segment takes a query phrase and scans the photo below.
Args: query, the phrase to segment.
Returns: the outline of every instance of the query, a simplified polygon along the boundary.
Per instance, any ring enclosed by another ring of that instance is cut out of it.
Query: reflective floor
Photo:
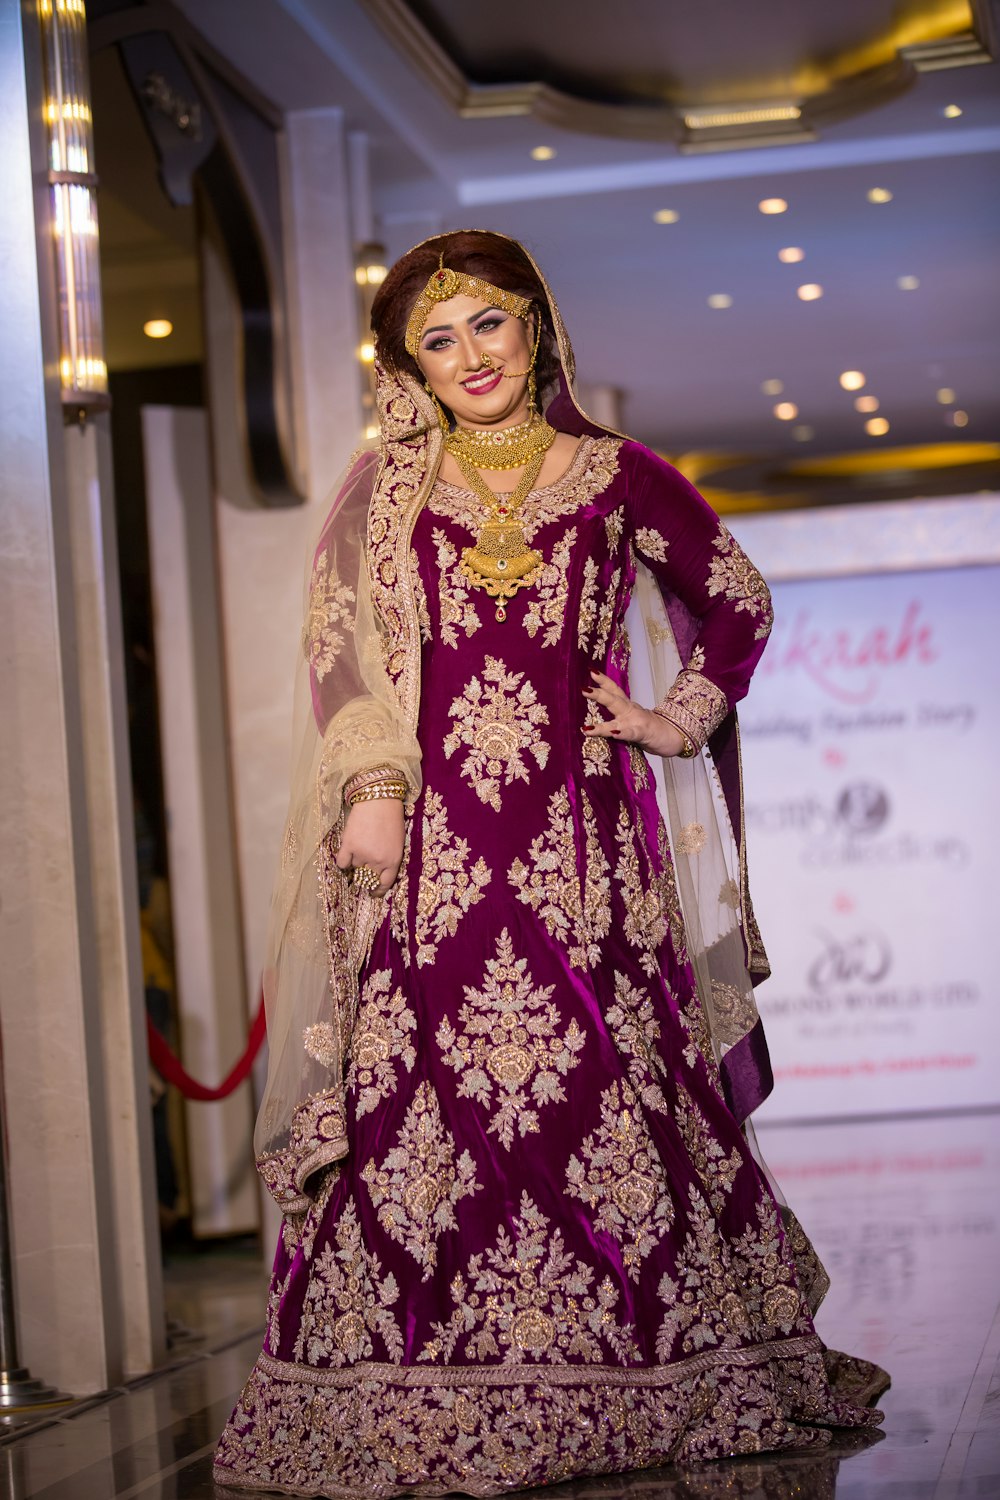
[[[819,1329],[829,1343],[876,1360],[891,1370],[894,1388],[884,1400],[886,1427],[868,1446],[837,1445],[825,1455],[734,1461],[682,1472],[666,1470],[569,1484],[544,1492],[561,1500],[628,1495],[634,1500],[787,1500],[870,1500],[997,1500],[1000,1489],[1000,1114],[760,1129],[760,1141],[771,1169],[827,1264],[834,1285],[819,1318]],[[260,1331],[235,1335],[258,1293],[259,1273],[251,1266],[219,1273],[193,1264],[180,1291],[191,1299],[189,1314],[212,1307],[211,1353],[193,1348],[184,1365],[39,1429],[6,1439],[0,1447],[0,1500],[160,1500],[223,1499],[210,1480],[213,1445],[259,1348]]]

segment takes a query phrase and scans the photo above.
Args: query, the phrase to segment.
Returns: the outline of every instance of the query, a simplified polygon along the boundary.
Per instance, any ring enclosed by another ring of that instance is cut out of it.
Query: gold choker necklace
[[[471,465],[478,469],[498,471],[522,467],[539,454],[544,455],[555,439],[556,431],[534,410],[525,421],[514,426],[489,430],[480,430],[457,427],[444,438],[444,447],[462,466]]]

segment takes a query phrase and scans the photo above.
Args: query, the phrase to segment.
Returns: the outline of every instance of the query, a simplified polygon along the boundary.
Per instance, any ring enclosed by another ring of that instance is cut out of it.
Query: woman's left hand
[[[615,682],[603,673],[592,671],[593,687],[583,690],[585,697],[602,705],[611,717],[593,726],[584,726],[584,733],[591,737],[604,737],[635,744],[644,751],[664,756],[676,756],[685,748],[686,740],[681,731],[660,715],[633,702]]]

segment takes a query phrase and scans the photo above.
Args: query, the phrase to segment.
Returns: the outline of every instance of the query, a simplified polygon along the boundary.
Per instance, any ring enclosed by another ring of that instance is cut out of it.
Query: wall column
[[[10,1160],[10,1194],[21,1354],[35,1375],[78,1395],[93,1392],[150,1368],[162,1352],[163,1327],[149,1108],[141,1030],[142,1000],[115,558],[103,422],[83,434],[64,431],[59,389],[55,305],[41,110],[38,43],[32,10],[15,0],[0,0],[0,192],[5,207],[0,226],[0,386],[4,393],[0,434],[0,816],[5,833],[0,854],[0,1007]]]

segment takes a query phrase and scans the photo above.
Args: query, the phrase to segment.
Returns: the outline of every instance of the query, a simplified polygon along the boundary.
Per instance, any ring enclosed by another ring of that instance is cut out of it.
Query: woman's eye
[[[488,318],[476,325],[476,333],[490,332],[501,325],[502,320],[497,318]]]
[[[441,336],[429,341],[424,345],[425,349],[432,352],[436,352],[447,347],[451,341],[445,336]]]

